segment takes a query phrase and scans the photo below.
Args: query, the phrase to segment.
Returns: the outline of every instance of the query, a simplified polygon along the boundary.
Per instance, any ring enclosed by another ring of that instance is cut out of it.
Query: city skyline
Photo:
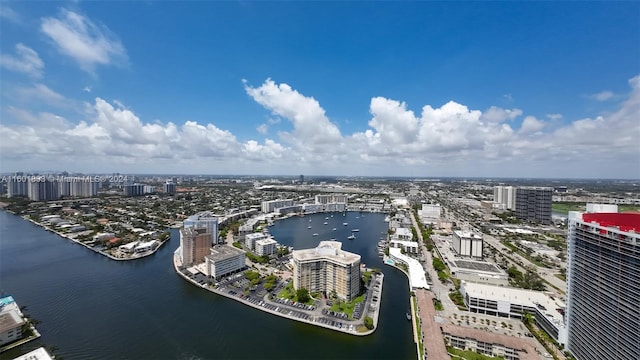
[[[601,178],[640,178],[638,114],[640,110],[640,26],[635,15],[640,9],[639,3],[402,3],[184,3],[37,3],[4,2],[0,4],[2,85],[0,173],[52,169],[91,173],[171,173],[434,177]]]

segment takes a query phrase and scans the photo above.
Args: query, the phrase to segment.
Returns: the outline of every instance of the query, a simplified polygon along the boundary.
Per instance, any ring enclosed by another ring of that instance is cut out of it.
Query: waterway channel
[[[172,229],[172,239],[153,256],[133,261],[116,262],[47,231],[17,216],[0,211],[0,291],[14,296],[19,305],[27,306],[26,312],[41,322],[38,327],[42,337],[36,341],[2,354],[2,358],[11,358],[41,345],[56,346],[54,353],[66,359],[368,359],[416,359],[411,326],[404,317],[408,304],[408,286],[406,277],[396,269],[385,267],[377,256],[376,243],[386,228],[384,215],[354,212],[330,215],[318,214],[279,221],[269,229],[280,243],[298,248],[313,247],[320,241],[333,237],[342,242],[345,250],[359,253],[367,266],[380,268],[385,274],[385,281],[379,327],[372,336],[357,337],[285,319],[268,314],[198,288],[180,278],[173,270],[172,254],[179,244],[178,232]],[[353,228],[360,228],[355,240],[346,240]]]

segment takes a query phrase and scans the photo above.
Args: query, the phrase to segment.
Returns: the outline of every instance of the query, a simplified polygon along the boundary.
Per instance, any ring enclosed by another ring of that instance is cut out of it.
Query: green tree
[[[433,268],[437,271],[443,271],[446,267],[443,261],[438,258],[434,258],[433,261]]]
[[[373,319],[371,317],[367,316],[364,319],[364,324],[367,329],[372,330],[374,327]]]
[[[310,300],[309,293],[307,289],[305,288],[301,288],[296,291],[296,294],[298,302],[306,303],[307,302]]]

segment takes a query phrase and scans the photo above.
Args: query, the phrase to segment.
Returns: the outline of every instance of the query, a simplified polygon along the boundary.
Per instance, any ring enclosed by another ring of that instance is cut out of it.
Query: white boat
[[[356,238],[354,234],[352,233],[351,235],[347,237],[347,239],[352,240]]]
[[[346,222],[344,222],[343,225],[346,226],[349,224]]]
[[[325,225],[327,225],[329,223],[325,221],[324,224]]]
[[[317,233],[313,233],[312,236],[317,236],[320,234]]]
[[[357,228],[355,229],[350,230],[353,232],[357,232],[361,231]]]
[[[334,228],[331,230],[335,231],[338,229]]]
[[[308,226],[308,229],[311,229],[312,227],[313,226]]]
[[[328,220],[329,218],[330,217],[325,217],[325,220]]]

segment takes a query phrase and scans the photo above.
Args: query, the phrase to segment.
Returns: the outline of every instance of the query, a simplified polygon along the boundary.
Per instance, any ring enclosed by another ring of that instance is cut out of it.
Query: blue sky
[[[60,170],[102,173],[116,172],[163,173],[525,177],[640,178],[640,2],[304,2],[1,2],[0,7],[0,140],[0,171]]]

